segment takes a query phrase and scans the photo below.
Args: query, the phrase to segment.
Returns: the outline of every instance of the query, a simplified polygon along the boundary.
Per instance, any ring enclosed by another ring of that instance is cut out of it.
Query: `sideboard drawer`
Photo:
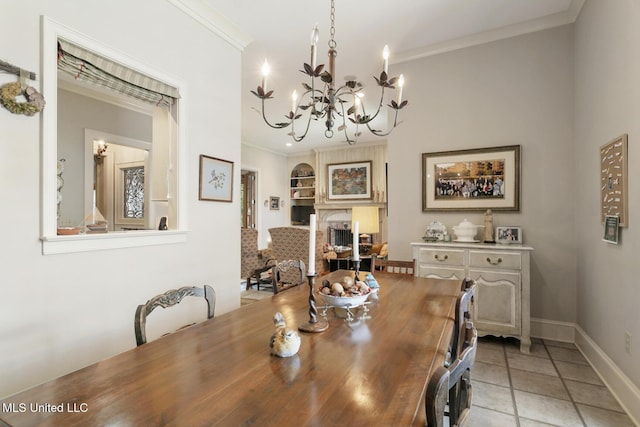
[[[450,267],[430,266],[419,264],[418,271],[418,276],[421,277],[431,278],[446,279],[458,280],[462,281],[466,277],[464,268],[459,266],[460,267]]]
[[[418,264],[426,263],[440,265],[451,265],[462,266],[464,263],[464,250],[441,249],[427,248],[421,248],[419,253]]]
[[[507,269],[516,270],[521,270],[522,266],[521,254],[519,253],[487,251],[469,251],[469,263],[470,267],[483,268]]]

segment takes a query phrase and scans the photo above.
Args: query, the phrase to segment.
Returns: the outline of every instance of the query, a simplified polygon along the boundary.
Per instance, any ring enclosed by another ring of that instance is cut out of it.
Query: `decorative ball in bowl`
[[[331,306],[343,308],[356,307],[363,304],[371,293],[371,289],[364,281],[355,282],[351,276],[346,276],[339,282],[330,283],[328,280],[324,280],[321,287],[318,292],[321,296],[326,304]]]

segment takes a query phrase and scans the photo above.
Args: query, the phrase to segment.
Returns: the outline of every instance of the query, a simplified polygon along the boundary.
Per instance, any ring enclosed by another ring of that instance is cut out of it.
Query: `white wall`
[[[466,218],[477,224],[483,224],[483,212],[458,213],[436,212],[421,212],[421,153],[521,144],[521,211],[513,213],[494,212],[494,226],[519,226],[523,228],[524,243],[534,248],[531,263],[531,317],[570,322],[576,322],[576,258],[574,240],[575,173],[573,137],[573,26],[564,26],[553,29],[450,52],[395,66],[390,74],[405,73],[405,91],[409,104],[402,112],[404,122],[389,137],[388,149],[389,167],[389,257],[400,259],[412,259],[411,241],[420,241],[430,221],[438,220],[451,227]]]
[[[85,178],[85,136],[84,132],[86,128],[145,141],[152,141],[152,117],[147,115],[122,108],[110,103],[104,102],[68,91],[58,89],[58,96],[59,111],[58,116],[58,159],[62,158],[66,159],[63,175],[64,185],[61,192],[63,197],[60,210],[59,224],[65,224],[72,226],[80,224],[88,212],[85,212],[85,180],[94,180],[91,176]]]
[[[181,104],[186,110],[187,160],[186,193],[189,234],[184,244],[43,256],[39,239],[40,219],[40,114],[33,117],[14,115],[0,108],[2,152],[0,159],[0,222],[3,226],[0,262],[2,296],[0,300],[0,396],[7,396],[20,390],[134,347],[133,316],[137,305],[156,294],[181,285],[209,283],[215,287],[218,296],[216,314],[221,314],[239,306],[240,245],[239,184],[234,185],[233,203],[198,201],[198,155],[205,154],[235,162],[234,183],[240,183],[240,52],[217,37],[167,2],[151,0],[102,2],[97,0],[74,2],[59,0],[35,0],[28,2],[0,1],[4,22],[0,29],[3,59],[40,74],[40,15],[45,15],[122,53],[187,83]],[[16,79],[8,74],[0,74],[0,84]],[[40,81],[31,84],[40,89]]]
[[[242,160],[241,165],[242,169],[256,171],[258,184],[257,193],[257,211],[258,247],[262,249],[267,247],[268,228],[285,226],[289,225],[289,212],[290,206],[288,186],[290,173],[287,164],[287,159],[285,155],[262,149],[253,145],[242,144]],[[286,204],[278,210],[270,210],[268,206],[264,207],[264,201],[268,200],[270,196],[279,197]]]
[[[635,0],[621,0],[610,2],[588,0],[575,24],[575,143],[572,151],[577,162],[575,185],[576,194],[575,223],[578,260],[578,324],[635,384],[640,388],[640,319],[638,312],[640,289],[637,273],[633,270],[640,250],[640,194],[636,185],[640,181],[638,140],[640,136],[640,58],[638,54],[640,46],[640,3]],[[628,133],[629,228],[620,228],[620,245],[611,245],[602,241],[603,230],[599,215],[600,204],[599,197],[599,147],[623,133]],[[624,331],[632,333],[631,355],[624,351]]]

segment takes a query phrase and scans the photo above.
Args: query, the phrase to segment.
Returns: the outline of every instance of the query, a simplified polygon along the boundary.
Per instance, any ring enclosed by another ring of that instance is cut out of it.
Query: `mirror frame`
[[[41,59],[42,93],[47,101],[47,106],[41,114],[41,201],[40,234],[43,255],[109,249],[179,243],[186,241],[187,230],[186,193],[186,138],[186,114],[185,107],[186,83],[163,74],[139,62],[53,20],[43,15],[41,21]],[[152,230],[113,232],[102,234],[83,234],[68,236],[57,236],[57,227],[56,171],[57,163],[57,98],[58,82],[57,59],[57,38],[62,38],[91,50],[128,67],[177,88],[182,96],[177,112],[178,130],[175,139],[170,145],[170,157],[168,173],[173,175],[170,180],[170,191],[173,197],[169,204],[171,230],[164,231]]]

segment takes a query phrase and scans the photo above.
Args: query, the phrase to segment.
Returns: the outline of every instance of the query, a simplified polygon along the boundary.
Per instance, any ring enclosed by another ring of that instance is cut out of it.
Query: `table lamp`
[[[352,221],[351,228],[354,229],[354,223],[358,221],[359,227],[359,241],[363,243],[372,244],[371,234],[379,233],[379,209],[375,206],[354,206],[352,209]]]

